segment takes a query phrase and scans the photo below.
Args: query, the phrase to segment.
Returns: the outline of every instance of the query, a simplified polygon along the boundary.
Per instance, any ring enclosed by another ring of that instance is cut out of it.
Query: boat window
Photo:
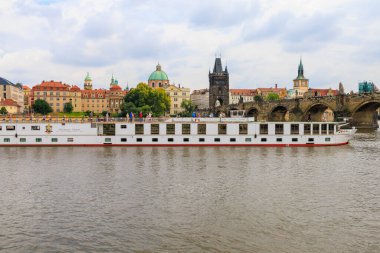
[[[248,134],[248,124],[239,124],[239,133],[240,135],[244,135]]]
[[[206,124],[199,124],[197,125],[198,127],[198,134],[206,134]]]
[[[236,142],[236,138],[230,138],[230,142]]]
[[[152,138],[152,142],[158,142],[158,138]]]
[[[121,127],[120,125],[121,129],[126,129],[127,127],[127,125],[121,125]]]
[[[115,136],[115,124],[103,124],[103,135],[106,136]]]
[[[35,138],[36,142],[42,142],[42,138],[36,138],[36,140]]]
[[[327,134],[327,124],[322,124],[321,127],[321,134],[323,135]]]
[[[174,139],[172,138],[168,138],[168,142],[174,142]]]
[[[251,142],[253,140],[250,138],[245,138],[245,142]]]
[[[182,124],[182,134],[190,134],[191,129],[191,125],[189,124]]]
[[[58,142],[58,138],[53,138],[52,137],[51,142]]]
[[[166,134],[169,135],[174,135],[175,133],[175,124],[166,124]]]
[[[142,142],[142,138],[137,138],[136,141],[138,142]]]
[[[282,142],[282,138],[277,138],[276,141],[278,142]]]
[[[67,138],[67,142],[74,142],[74,138]]]
[[[334,134],[334,124],[329,124],[328,126],[329,130],[329,134]]]
[[[291,124],[291,134],[294,135],[298,135],[299,133],[299,124]]]
[[[219,135],[223,135],[227,133],[227,124],[218,124],[218,133]]]
[[[275,134],[284,134],[284,125],[282,124],[275,124]]]
[[[292,138],[292,142],[298,142],[298,138]]]
[[[214,138],[214,142],[220,142],[220,138]]]
[[[144,125],[142,124],[136,124],[135,127],[135,134],[138,135],[143,135],[144,133]]]
[[[10,138],[4,138],[4,142],[10,142]]]
[[[260,134],[268,134],[268,124],[260,124]]]
[[[310,135],[311,133],[311,125],[309,124],[305,124],[304,127],[304,135]]]
[[[127,138],[121,138],[121,142],[127,142]]]
[[[26,142],[26,138],[20,138],[20,142]]]
[[[159,133],[159,124],[151,124],[151,134],[154,135],[158,135]]]
[[[332,140],[329,138],[325,138],[325,142],[330,142]]]
[[[31,130],[40,130],[40,126],[31,126]]]
[[[15,130],[15,126],[6,126],[6,130],[9,131],[14,131]]]
[[[189,142],[189,138],[184,138],[183,141],[185,142]]]
[[[199,138],[199,142],[204,142],[206,140],[203,138]]]
[[[314,138],[308,138],[308,142],[314,142]]]
[[[111,138],[105,138],[105,142],[108,143],[112,142],[111,141]]]
[[[267,138],[261,138],[261,142],[267,142]]]
[[[319,130],[320,128],[319,124],[313,124],[313,135],[318,135],[319,134]]]

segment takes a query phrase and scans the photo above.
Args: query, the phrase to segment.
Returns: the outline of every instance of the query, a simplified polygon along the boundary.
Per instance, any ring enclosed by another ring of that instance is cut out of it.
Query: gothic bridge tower
[[[221,58],[216,58],[213,70],[213,73],[209,72],[209,108],[213,110],[215,107],[225,105],[229,105],[229,74],[226,65],[225,70],[223,70],[221,60]]]

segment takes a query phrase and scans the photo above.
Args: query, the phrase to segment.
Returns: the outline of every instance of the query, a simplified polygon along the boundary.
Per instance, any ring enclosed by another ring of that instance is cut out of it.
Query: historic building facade
[[[11,82],[5,79],[0,77],[0,100],[10,99],[16,102],[21,108],[21,112],[23,112],[24,104],[24,94],[21,86],[14,84]]]
[[[297,97],[303,97],[306,92],[307,94],[309,87],[309,80],[304,77],[304,70],[302,60],[301,58],[298,68],[298,76],[293,81],[293,90],[290,95],[296,98]]]
[[[170,115],[175,115],[185,110],[181,107],[181,103],[185,100],[190,100],[190,90],[191,89],[173,85],[168,85],[163,87],[163,88],[168,96],[169,96],[171,101],[170,105],[170,109],[169,111]]]
[[[229,96],[229,103],[232,104],[237,104],[241,102],[250,102],[254,101],[254,97],[258,94],[256,89],[230,89]]]
[[[230,103],[229,100],[229,74],[226,66],[224,70],[223,71],[221,60],[221,58],[216,58],[213,70],[213,72],[209,72],[209,108],[212,109],[220,105],[227,105]]]
[[[169,79],[167,75],[162,69],[160,64],[158,64],[155,71],[151,73],[151,74],[148,79],[148,86],[154,88],[163,87],[169,85],[170,85]]]

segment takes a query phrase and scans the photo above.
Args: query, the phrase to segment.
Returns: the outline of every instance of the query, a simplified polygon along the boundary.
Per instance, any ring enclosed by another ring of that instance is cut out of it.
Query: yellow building
[[[107,90],[103,89],[97,89],[93,90],[82,90],[81,92],[82,106],[82,112],[90,111],[96,113],[100,113],[104,111],[108,111],[108,109]]]
[[[168,96],[169,96],[171,100],[170,109],[170,115],[171,115],[177,114],[185,110],[181,107],[181,105],[182,101],[186,100],[190,100],[190,90],[191,89],[178,86],[178,87],[174,85],[168,85],[163,87],[163,88]]]
[[[3,107],[7,110],[8,114],[17,114],[22,113],[22,109],[23,109],[17,102],[11,99],[1,99],[0,104],[0,108],[4,108]]]
[[[22,87],[22,85],[18,84],[14,84],[6,79],[0,77],[0,99],[10,99],[16,102],[21,108],[21,112],[23,112],[24,106],[24,95]]]

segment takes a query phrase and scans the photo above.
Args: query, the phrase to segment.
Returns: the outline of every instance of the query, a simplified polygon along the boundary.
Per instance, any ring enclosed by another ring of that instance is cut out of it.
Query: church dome
[[[153,72],[149,77],[148,81],[156,80],[159,81],[167,81],[169,80],[167,74],[163,71],[161,70],[161,66],[159,63],[156,67],[156,71]]]

